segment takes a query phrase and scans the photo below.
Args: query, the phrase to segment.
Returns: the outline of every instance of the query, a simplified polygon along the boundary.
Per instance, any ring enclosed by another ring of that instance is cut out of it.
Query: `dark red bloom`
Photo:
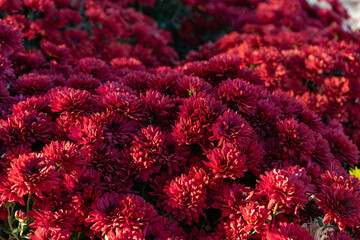
[[[266,196],[268,203],[268,209],[274,209],[275,205],[277,205],[278,210],[283,210],[288,213],[295,208],[295,213],[297,212],[297,208],[303,208],[308,201],[307,199],[310,194],[315,192],[314,185],[311,184],[311,177],[307,175],[306,169],[302,168],[300,169],[298,165],[293,167],[289,167],[285,169],[274,169],[270,172],[265,172],[265,174],[260,176],[259,184],[258,188],[259,190],[259,194]]]
[[[223,146],[229,143],[239,147],[240,149],[244,149],[250,142],[251,140],[250,138],[253,133],[253,131],[249,123],[238,114],[233,111],[229,110],[222,114],[218,119],[216,123],[213,124],[212,131],[214,135],[209,139],[214,140],[219,140],[219,146]]]
[[[160,221],[160,217],[152,205],[148,203],[142,198],[139,196],[131,194],[118,194],[113,192],[111,193],[106,193],[100,198],[95,201],[92,207],[92,211],[86,220],[86,223],[91,224],[91,230],[93,230],[96,235],[100,237],[110,231],[125,229],[136,230],[134,231],[140,232],[156,224]]]
[[[298,123],[295,119],[286,119],[283,121],[278,121],[276,124],[276,128],[278,132],[279,144],[281,148],[291,156],[305,155],[306,156],[310,154],[314,151],[315,143],[314,136],[312,132],[308,127],[308,126],[302,123]]]
[[[48,239],[61,240],[65,240],[71,237],[71,232],[67,229],[55,228],[48,226],[44,226],[46,227],[41,227],[37,228],[33,234],[29,234],[30,239],[33,240],[44,240]]]
[[[84,163],[80,154],[79,153],[79,146],[73,143],[69,142],[62,141],[62,142],[57,141],[53,141],[48,145],[46,145],[43,149],[43,153],[45,157],[55,162],[55,164],[59,167],[61,167],[68,171],[75,171],[81,169]]]
[[[109,109],[113,111],[116,111],[132,119],[136,120],[140,120],[144,119],[145,115],[144,112],[144,108],[142,104],[140,99],[135,95],[131,93],[127,92],[110,91],[106,94],[102,100],[104,106]]]
[[[246,161],[246,155],[241,152],[236,146],[232,145],[226,145],[221,148],[215,148],[209,151],[207,155],[209,162],[204,162],[204,164],[210,168],[217,178],[229,178],[233,180],[236,178],[240,178],[244,176],[244,172],[246,172],[247,168],[245,165]]]
[[[52,125],[51,118],[45,114],[41,112],[37,112],[35,109],[31,111],[17,112],[12,114],[5,120],[1,120],[0,137],[4,142],[8,146],[14,146],[17,144],[29,145],[38,141],[45,143],[49,141],[52,130]]]
[[[140,128],[139,124],[135,121],[128,118],[116,112],[110,111],[101,114],[101,118],[103,129],[104,134],[103,135],[105,140],[112,145],[122,147],[122,148],[128,146],[132,139],[135,135],[135,132]]]
[[[93,58],[84,58],[80,60],[78,64],[78,68],[84,73],[92,75],[94,78],[98,79],[102,82],[106,82],[110,80],[111,80],[112,75],[108,66],[105,62],[99,59]]]
[[[240,206],[241,213],[243,218],[247,224],[246,228],[246,232],[252,232],[254,231],[259,234],[263,230],[265,230],[266,226],[266,225],[269,221],[270,217],[270,211],[266,209],[266,206],[261,205],[257,202],[255,201],[251,201],[244,206]]]
[[[21,31],[18,26],[12,22],[8,20],[4,20],[0,19],[0,54],[5,55],[3,56],[8,56],[12,54],[16,51],[23,49],[23,44],[22,46],[23,39],[23,35]]]
[[[166,195],[167,196],[163,196],[164,200],[164,209],[168,212],[173,214],[180,221],[185,220],[190,225],[192,221],[199,222],[199,215],[205,216],[204,210],[210,207],[205,203],[207,192],[205,185],[208,180],[205,172],[201,172],[194,176],[182,174],[180,177],[176,177],[170,184],[165,186],[164,190],[163,190]]]
[[[310,236],[308,231],[304,228],[297,224],[293,223],[290,224],[285,222],[286,223],[280,223],[278,228],[274,226],[273,226],[271,230],[267,232],[265,240],[283,240],[287,239],[300,240],[310,240],[314,239]]]
[[[21,76],[17,79],[15,83],[12,87],[13,91],[17,92],[26,96],[31,95],[43,94],[47,92],[49,90],[54,87],[54,83],[49,75],[42,75],[31,73],[30,74],[26,74]]]
[[[11,168],[8,173],[8,177],[9,181],[13,184],[11,188],[17,195],[21,197],[27,194],[36,194],[37,196],[41,196],[43,192],[47,192],[57,188],[59,183],[59,173],[56,166],[52,161],[48,160],[41,154],[32,153],[25,155],[21,155],[17,158],[12,160],[11,164]]]
[[[134,140],[130,149],[130,153],[131,159],[130,166],[132,170],[136,175],[136,177],[140,177],[144,181],[149,180],[151,175],[158,172],[162,166],[158,162],[160,158],[163,151],[164,141],[163,134],[158,127],[154,129],[152,125],[150,125],[146,128],[143,128],[134,139]]]
[[[242,59],[234,55],[230,56],[216,56],[210,59],[206,66],[206,80],[216,85],[222,81],[223,81],[229,78],[232,79],[237,78],[240,71],[240,66],[242,62]]]
[[[8,82],[14,79],[15,77],[14,68],[13,70],[12,65],[8,58],[3,55],[0,54],[0,81]]]
[[[244,187],[246,185],[233,183],[232,185],[227,184],[221,187],[218,195],[214,197],[215,199],[214,203],[211,205],[213,208],[222,210],[222,218],[229,216],[231,219],[238,215],[242,215],[240,206],[245,206],[245,204],[253,200],[254,195],[254,191],[249,187]]]
[[[352,191],[344,185],[337,184],[333,184],[333,185],[322,187],[319,192],[316,196],[319,201],[317,203],[325,213],[324,223],[332,222],[333,221],[337,224],[341,231],[344,231],[346,227],[354,227],[360,225],[360,206],[358,203],[360,200],[360,190]]]
[[[58,112],[81,113],[87,113],[93,111],[95,106],[94,101],[90,93],[84,90],[83,91],[77,90],[70,88],[61,88],[63,89],[58,89],[52,92],[51,96],[50,107],[53,112]]]

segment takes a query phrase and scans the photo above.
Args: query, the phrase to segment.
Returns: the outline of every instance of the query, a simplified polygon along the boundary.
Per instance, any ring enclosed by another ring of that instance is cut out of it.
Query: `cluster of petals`
[[[346,13],[337,0],[328,0],[331,9],[321,9],[302,0],[229,0],[225,1],[181,0],[173,1],[135,0],[87,0],[81,1],[59,0],[0,0],[0,230],[1,239],[8,231],[15,238],[23,235],[33,240],[100,239],[110,240],[141,239],[179,240],[186,239],[313,239],[314,218],[325,239],[360,239],[360,180],[348,174],[346,170],[359,164],[360,128],[360,109],[359,104],[360,42],[359,33],[345,31],[341,26]],[[171,23],[164,19],[171,6],[176,10]],[[25,231],[11,229],[15,223],[27,224]],[[224,29],[234,32],[224,35]]]

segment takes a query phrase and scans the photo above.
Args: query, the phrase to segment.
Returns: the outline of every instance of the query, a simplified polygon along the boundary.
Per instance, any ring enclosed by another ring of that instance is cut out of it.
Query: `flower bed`
[[[334,10],[323,10],[309,5],[304,1],[166,1],[126,1],[15,0],[0,2],[0,156],[0,237],[4,239],[231,239],[360,239],[360,180],[347,172],[359,164],[358,96],[359,76],[359,39],[357,34],[343,30],[340,26],[346,13],[336,0],[330,1]],[[171,21],[164,14],[167,5],[180,8]],[[200,44],[216,38],[223,34],[215,43]],[[186,53],[196,45],[200,48]],[[211,28],[198,27],[208,24]]]

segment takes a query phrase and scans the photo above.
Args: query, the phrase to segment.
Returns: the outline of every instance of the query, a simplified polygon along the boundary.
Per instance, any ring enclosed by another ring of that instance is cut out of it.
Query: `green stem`
[[[8,222],[12,235],[16,238],[14,239],[20,240],[18,236],[16,235],[18,234],[13,233],[14,229],[12,225],[13,219],[13,213],[15,205],[12,205],[11,207],[7,207],[8,213]],[[11,210],[9,209],[11,208]]]
[[[26,208],[27,214],[29,214],[30,206],[31,198],[31,194],[29,194],[27,199]]]
[[[77,237],[76,239],[79,240],[82,233],[83,232],[78,232]]]

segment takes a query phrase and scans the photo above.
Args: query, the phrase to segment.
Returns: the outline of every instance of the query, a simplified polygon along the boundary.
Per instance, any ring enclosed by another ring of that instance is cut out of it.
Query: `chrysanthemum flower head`
[[[277,205],[278,210],[282,210],[288,213],[292,209],[303,208],[307,202],[308,195],[314,193],[315,190],[314,185],[311,184],[311,177],[307,175],[306,170],[303,168],[300,169],[299,166],[289,167],[285,169],[275,169],[260,176],[259,185],[259,195],[265,195],[268,202],[268,209],[273,209]]]
[[[50,106],[53,112],[57,112],[59,113],[63,112],[76,113],[85,113],[92,112],[95,106],[95,102],[90,93],[84,90],[83,91],[70,88],[59,88],[51,93],[51,97]]]
[[[213,125],[212,130],[214,136],[211,137],[211,140],[219,140],[219,146],[223,146],[229,143],[239,147],[240,149],[244,149],[251,141],[250,137],[253,133],[253,130],[248,122],[238,114],[233,111],[229,110],[224,112]]]
[[[286,239],[301,240],[311,240],[313,239],[309,234],[307,230],[299,225],[294,223],[288,224],[290,223],[283,222],[285,223],[280,223],[278,227],[273,226],[271,230],[267,232],[265,240],[282,240]]]
[[[347,226],[350,227],[358,226],[360,223],[360,206],[358,203],[360,199],[360,181],[356,178],[352,176],[345,178],[336,174],[332,172],[328,172],[322,175],[323,182],[320,186],[320,192],[315,196],[318,200],[317,205],[323,210],[325,214],[324,223],[332,222],[332,221],[336,223],[341,231],[344,231]]]
[[[206,76],[207,74],[206,79],[210,82],[217,84],[224,80],[229,79],[227,78],[233,79],[237,77],[240,70],[240,66],[242,62],[242,59],[237,56],[233,55],[231,56],[216,56],[212,58],[210,58],[206,67],[206,72],[207,70]]]
[[[0,23],[0,54],[5,55],[3,56],[8,56],[15,52],[15,51],[23,49],[23,44],[22,46],[23,39],[23,35],[21,31],[18,26],[12,22],[8,20],[2,20],[1,18]]]
[[[159,128],[154,128],[151,124],[147,128],[143,128],[135,137],[132,143],[130,150],[131,159],[130,166],[134,173],[144,181],[150,178],[153,173],[156,173],[160,170],[161,166],[158,162],[160,158],[163,151],[164,141],[163,133],[161,132]]]
[[[13,70],[12,65],[9,59],[3,55],[1,53],[0,55],[0,81],[3,81],[8,82],[14,79],[15,77],[14,68]]]
[[[99,59],[88,57],[90,58],[84,58],[80,60],[78,64],[78,68],[84,73],[92,75],[94,78],[98,79],[102,82],[106,82],[110,80],[111,80],[112,75],[110,69],[107,64],[103,61]]]
[[[234,180],[236,177],[240,178],[244,176],[244,172],[248,169],[245,165],[246,161],[246,155],[234,145],[229,144],[219,148],[215,148],[209,151],[207,155],[209,162],[204,162],[205,165],[209,167],[211,171],[215,174],[215,177],[220,178],[229,178]]]
[[[312,131],[308,127],[308,126],[302,123],[298,123],[295,119],[286,119],[282,121],[277,121],[276,128],[278,132],[279,143],[280,147],[292,157],[299,154],[307,156],[314,151],[315,141]]]
[[[50,76],[46,75],[42,75],[31,73],[29,74],[25,74],[21,76],[17,79],[15,83],[12,87],[12,91],[14,91],[18,93],[18,94],[22,94],[26,96],[28,95],[43,94],[45,93],[53,87],[54,87],[54,84]]]
[[[239,184],[233,183],[232,185],[228,184],[220,187],[220,190],[218,195],[214,197],[215,199],[211,206],[216,209],[222,210],[222,218],[229,216],[231,219],[238,215],[242,215],[240,206],[244,206],[248,203],[254,200],[254,191],[249,187],[247,187],[243,184]]]
[[[156,224],[160,221],[160,217],[152,205],[146,202],[142,197],[131,194],[118,194],[113,192],[111,193],[106,193],[100,198],[93,203],[92,210],[85,222],[90,225],[92,231],[94,231],[95,235],[100,237],[110,231],[114,231],[128,228],[129,229],[141,232],[151,226]]]
[[[46,145],[43,149],[43,153],[45,157],[54,161],[57,166],[62,167],[66,170],[69,171],[78,170],[82,167],[84,163],[80,154],[79,153],[79,146],[73,143],[69,142],[61,141],[62,142],[57,141],[53,141],[48,145]]]
[[[210,207],[205,203],[207,192],[205,187],[207,176],[206,178],[205,172],[199,172],[193,176],[183,174],[179,177],[176,177],[170,184],[165,186],[164,190],[165,196],[163,196],[164,202],[163,204],[166,211],[173,214],[180,221],[185,220],[190,225],[192,221],[199,222],[199,216],[205,216],[204,210]]]
[[[57,188],[59,183],[59,173],[56,166],[54,162],[45,158],[42,154],[32,153],[29,154],[21,155],[11,161],[11,168],[8,173],[8,177],[9,181],[13,184],[12,189],[17,195],[21,197],[27,194],[36,194],[37,196],[41,196],[43,191],[44,192],[50,191]]]

